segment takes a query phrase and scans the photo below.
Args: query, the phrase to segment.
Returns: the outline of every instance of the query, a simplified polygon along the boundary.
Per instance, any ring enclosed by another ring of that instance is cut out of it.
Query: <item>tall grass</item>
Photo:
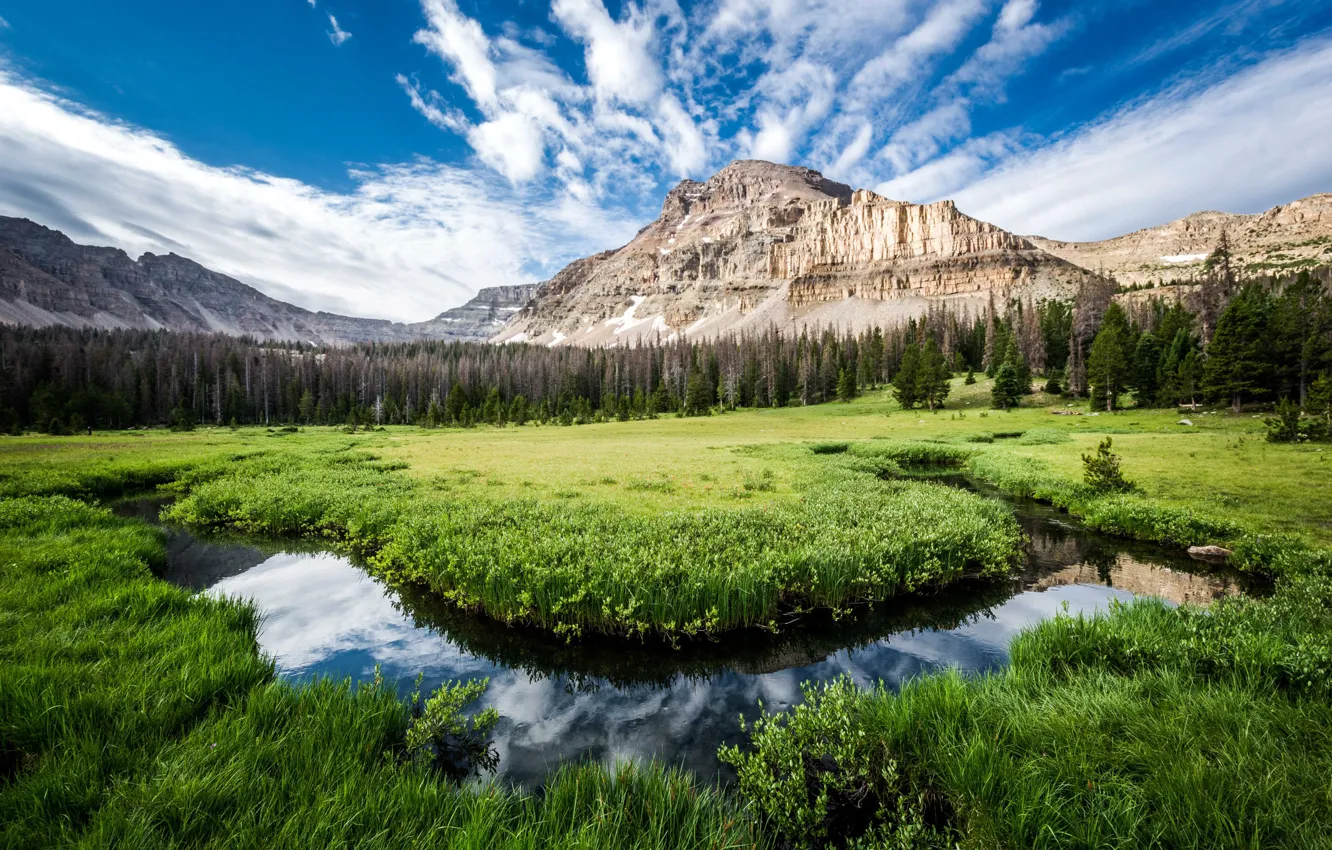
[[[247,603],[191,594],[155,579],[149,569],[165,557],[161,532],[65,497],[0,499],[0,846],[303,848],[332,846],[533,848],[540,847],[739,848],[760,843],[731,799],[681,773],[656,766],[568,766],[552,776],[541,796],[493,786],[458,788],[404,750],[410,712],[389,687],[324,681],[295,685],[273,681],[273,666],[256,648],[257,613]]]
[[[882,834],[919,839],[901,846],[944,846],[963,838],[965,846],[1022,847],[1325,848],[1332,798],[1326,778],[1332,768],[1332,581],[1314,565],[1267,600],[1226,600],[1207,612],[1144,600],[1095,617],[1062,616],[1026,631],[1014,642],[1010,667],[977,679],[950,673],[913,680],[896,693],[880,689],[858,691],[843,681],[813,692],[802,715],[765,720],[751,752],[727,754],[739,766],[741,790],[767,821],[797,847],[830,832],[876,828]],[[845,788],[848,774],[874,818],[822,802],[815,789]]]
[[[34,847],[54,843],[82,828],[100,807],[107,788],[126,777],[150,770],[158,752],[217,707],[232,704],[273,674],[270,662],[259,657],[255,646],[256,614],[249,606],[226,600],[198,599],[153,577],[149,567],[163,559],[161,534],[141,524],[114,518],[109,512],[61,497],[0,500],[0,754],[0,845]]]
[[[806,608],[842,608],[955,581],[968,574],[999,576],[1013,568],[1020,538],[1015,522],[1001,506],[973,495],[931,485],[880,480],[862,457],[846,455],[819,456],[793,449],[774,456],[798,464],[801,498],[748,506],[641,514],[604,501],[501,500],[449,494],[396,474],[364,453],[290,454],[236,463],[225,476],[196,483],[168,513],[172,519],[195,526],[228,527],[261,534],[317,536],[341,543],[365,556],[372,570],[390,580],[428,587],[449,601],[506,622],[533,625],[569,636],[591,632],[631,635],[696,636],[752,626],[771,626],[783,614]]]

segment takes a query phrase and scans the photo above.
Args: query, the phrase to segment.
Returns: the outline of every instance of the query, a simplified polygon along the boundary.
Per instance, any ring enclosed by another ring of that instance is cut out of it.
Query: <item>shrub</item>
[[[455,781],[460,782],[473,773],[493,770],[498,764],[499,758],[487,738],[500,719],[496,708],[490,707],[469,718],[462,717],[463,710],[482,696],[489,683],[488,679],[443,683],[422,705],[419,692],[420,679],[418,675],[417,690],[412,699],[413,720],[406,734],[405,744],[408,757],[425,761]]]
[[[1127,492],[1134,489],[1134,485],[1123,476],[1120,466],[1121,458],[1112,452],[1112,438],[1107,437],[1099,444],[1095,454],[1084,454],[1082,458],[1084,467],[1084,481],[1094,492],[1105,493]]]
[[[903,770],[882,739],[865,736],[864,710],[869,703],[848,678],[841,678],[822,688],[803,684],[804,703],[785,713],[758,717],[752,725],[750,753],[735,747],[721,747],[718,758],[736,768],[739,792],[752,803],[762,819],[792,846],[801,848],[837,846],[850,840],[856,846],[922,848],[951,846],[947,806]]]
[[[1297,442],[1301,436],[1301,411],[1298,405],[1289,399],[1283,398],[1277,404],[1275,410],[1275,416],[1265,419],[1266,437],[1269,442],[1282,443]]]

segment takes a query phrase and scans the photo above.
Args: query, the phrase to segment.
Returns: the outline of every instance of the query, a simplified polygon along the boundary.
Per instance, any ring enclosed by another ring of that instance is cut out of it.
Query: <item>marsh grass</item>
[[[636,636],[693,637],[774,622],[788,610],[811,607],[840,608],[956,581],[966,575],[1005,576],[1014,565],[1021,540],[1013,518],[997,503],[942,487],[880,480],[855,454],[815,456],[793,447],[762,449],[765,459],[790,469],[799,498],[756,505],[642,514],[599,499],[486,499],[473,491],[464,499],[423,488],[364,452],[308,453],[236,463],[229,474],[198,483],[168,511],[168,518],[190,525],[270,535],[315,536],[339,543],[365,557],[372,570],[391,581],[427,586],[450,602],[506,622],[539,626],[569,636],[595,632]],[[776,491],[776,476],[766,467],[742,488],[747,494]],[[676,486],[669,479],[649,478],[640,487]],[[899,450],[912,456],[926,450],[908,445]],[[931,446],[929,452],[948,454],[948,446]]]
[[[275,682],[272,663],[259,655],[255,641],[258,613],[246,602],[186,593],[151,576],[165,556],[161,531],[64,497],[21,497],[0,503],[0,846],[301,848],[334,846],[531,848],[538,847],[734,848],[758,846],[750,824],[730,798],[690,777],[657,765],[570,765],[554,773],[540,796],[491,785],[459,788],[408,751],[411,711],[388,686],[319,680],[298,684]]]

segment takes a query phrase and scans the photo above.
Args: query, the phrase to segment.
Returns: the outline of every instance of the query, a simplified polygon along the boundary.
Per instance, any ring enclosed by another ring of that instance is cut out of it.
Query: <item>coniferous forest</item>
[[[994,379],[994,407],[1012,408],[1035,389],[1089,398],[1106,409],[1216,403],[1238,410],[1245,404],[1272,403],[1326,416],[1332,360],[1332,307],[1326,271],[1241,281],[1221,265],[1200,284],[1162,287],[1119,299],[1114,282],[1091,278],[1073,300],[995,305],[977,315],[938,308],[901,326],[852,334],[829,329],[792,335],[775,331],[704,341],[681,340],[597,350],[475,343],[408,343],[323,347],[211,335],[160,332],[5,328],[0,333],[0,422],[10,432],[33,430],[48,432],[212,424],[460,425],[588,422],[849,400],[865,389],[889,384],[902,406],[935,409],[946,399],[952,375],[983,372]]]

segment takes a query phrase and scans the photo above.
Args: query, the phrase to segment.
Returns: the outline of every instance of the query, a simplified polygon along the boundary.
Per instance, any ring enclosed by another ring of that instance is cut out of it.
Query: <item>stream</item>
[[[896,687],[910,677],[949,667],[975,674],[1003,667],[1011,639],[1024,628],[1061,612],[1101,611],[1113,601],[1153,595],[1174,604],[1203,604],[1242,591],[1240,579],[1161,547],[1108,538],[1090,532],[1052,508],[1028,502],[1009,501],[1030,543],[1022,571],[1009,582],[964,583],[930,595],[905,597],[834,620],[829,614],[814,614],[776,635],[753,631],[673,649],[612,641],[569,644],[536,630],[509,627],[452,609],[419,592],[390,590],[347,558],[324,551],[299,551],[299,544],[212,539],[169,527],[166,580],[197,591],[252,599],[263,614],[258,640],[283,677],[295,680],[318,676],[369,680],[377,664],[404,697],[410,696],[418,673],[424,673],[423,696],[444,680],[489,677],[484,701],[503,716],[493,735],[502,779],[525,787],[537,787],[552,769],[571,760],[657,759],[710,779],[721,775],[717,747],[742,741],[737,718],[756,716],[760,699],[768,710],[782,710],[801,700],[800,683],[849,676],[859,685]],[[116,512],[157,523],[162,498],[120,501]],[[971,487],[961,478],[940,483]]]

